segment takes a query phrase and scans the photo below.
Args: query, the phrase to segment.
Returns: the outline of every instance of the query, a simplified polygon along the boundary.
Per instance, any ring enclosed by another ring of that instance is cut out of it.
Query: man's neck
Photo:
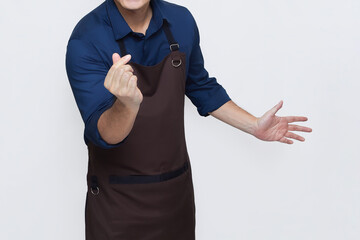
[[[150,4],[150,3],[139,9],[135,10],[129,10],[124,8],[116,1],[114,1],[119,11],[124,18],[127,23],[132,30],[133,32],[137,32],[145,34],[148,27],[151,19],[152,17],[152,10]]]

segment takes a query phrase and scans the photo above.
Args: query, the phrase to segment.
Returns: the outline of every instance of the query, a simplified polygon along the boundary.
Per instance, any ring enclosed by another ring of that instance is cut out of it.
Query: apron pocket
[[[165,181],[175,178],[187,171],[189,164],[187,160],[182,167],[178,169],[168,172],[156,175],[130,175],[126,176],[110,175],[109,178],[109,183],[112,184],[140,184],[153,183]]]
[[[185,164],[182,170],[178,169],[177,172],[173,171],[171,176],[164,175],[163,181],[152,182],[132,184],[110,184],[112,209],[110,224],[112,231],[112,237],[119,239],[154,239],[162,240],[193,239],[183,237],[193,234],[195,225],[194,218],[194,202],[190,166],[185,167]]]

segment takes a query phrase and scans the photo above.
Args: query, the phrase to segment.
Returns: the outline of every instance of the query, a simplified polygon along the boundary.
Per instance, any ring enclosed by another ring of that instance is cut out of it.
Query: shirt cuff
[[[215,111],[217,109],[230,100],[232,100],[231,99],[224,88],[220,85],[219,86],[217,89],[205,103],[201,104],[202,105],[198,107],[197,110],[200,115],[205,117],[209,116],[209,112]]]

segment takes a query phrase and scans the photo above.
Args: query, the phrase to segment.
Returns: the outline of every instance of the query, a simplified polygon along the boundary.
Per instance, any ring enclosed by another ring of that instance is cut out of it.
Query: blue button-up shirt
[[[210,77],[204,66],[204,62],[199,43],[199,33],[195,20],[187,8],[161,0],[150,0],[153,15],[145,34],[133,32],[122,16],[113,0],[107,0],[81,19],[75,27],[68,42],[66,56],[66,68],[69,81],[78,107],[85,125],[84,140],[87,145],[89,141],[102,148],[113,148],[119,146],[124,140],[116,144],[110,144],[104,141],[98,131],[97,122],[102,113],[112,106],[116,98],[104,87],[104,81],[108,71],[112,65],[112,53],[121,53],[116,40],[123,38],[127,52],[131,54],[133,62],[148,66],[157,64],[170,52],[168,40],[162,29],[163,20],[166,19],[169,23],[170,29],[180,47],[179,51],[186,52],[186,85],[185,94],[197,108],[198,113],[202,116],[206,116],[231,99],[223,88],[214,77]]]

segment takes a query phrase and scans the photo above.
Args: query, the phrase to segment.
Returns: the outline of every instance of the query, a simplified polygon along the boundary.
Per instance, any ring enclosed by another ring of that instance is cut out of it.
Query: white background
[[[239,239],[256,240],[323,240],[360,240],[360,156],[359,152],[360,114],[358,109],[360,84],[360,2],[356,0],[305,0],[299,1],[277,0],[235,1],[197,0],[173,1],[190,9],[198,24],[206,68],[225,88],[234,102],[256,116],[260,116],[282,99],[284,104],[278,116],[301,115],[310,118],[304,125],[312,128],[314,132],[301,134],[307,140],[289,145],[277,142],[264,142],[223,123],[210,116],[205,118],[198,115],[194,106],[186,98],[186,134],[189,153],[192,162],[197,214],[197,240]],[[83,124],[69,85],[65,70],[65,54],[67,41],[76,23],[86,14],[103,2],[96,0],[28,1],[19,0],[0,2],[1,97],[0,172],[0,239],[73,240],[84,239],[84,209],[86,189],[87,149],[83,139]]]

